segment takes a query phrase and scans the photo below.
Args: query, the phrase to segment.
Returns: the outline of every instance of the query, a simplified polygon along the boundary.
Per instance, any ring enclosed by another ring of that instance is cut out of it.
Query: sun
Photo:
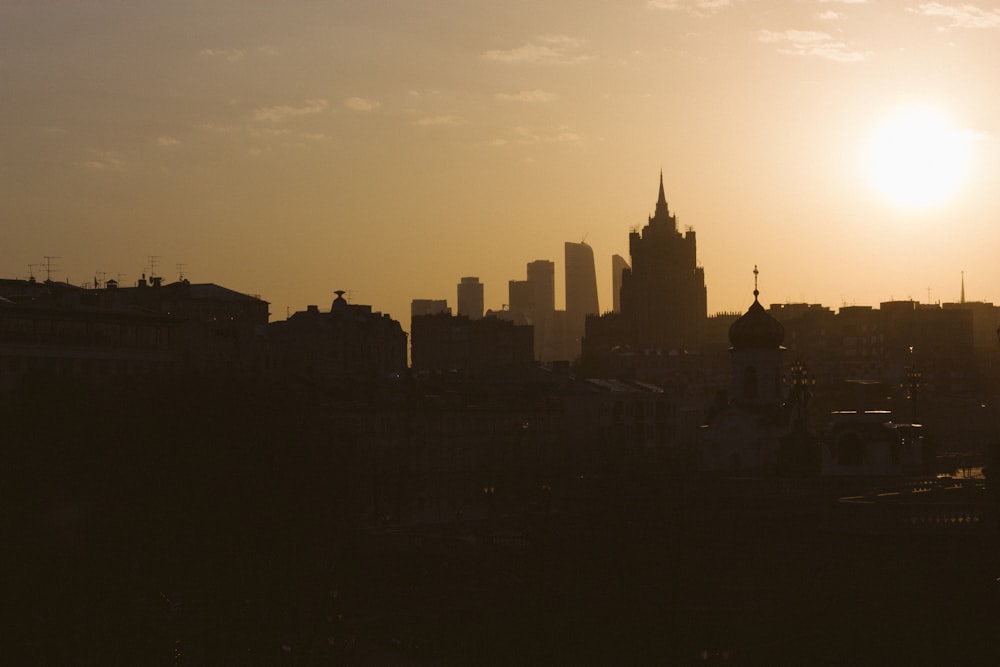
[[[890,203],[904,209],[917,209],[943,205],[952,199],[967,182],[970,160],[970,144],[967,133],[955,127],[946,115],[930,107],[912,106],[898,109],[887,115],[877,126],[869,143],[866,158],[869,181],[876,192]]]

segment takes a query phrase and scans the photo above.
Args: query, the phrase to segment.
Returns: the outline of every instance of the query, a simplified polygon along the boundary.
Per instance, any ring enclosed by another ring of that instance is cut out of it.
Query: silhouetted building
[[[599,314],[598,293],[593,251],[591,247],[585,243],[565,242],[565,283],[566,305],[566,347],[574,359],[579,355],[581,342],[584,333],[586,316]]]
[[[536,317],[544,317],[555,310],[555,263],[549,260],[535,260],[527,264],[527,280],[533,293],[532,304],[533,312]]]
[[[264,370],[271,362],[266,337],[266,328],[269,320],[268,303],[255,296],[245,294],[211,283],[192,283],[185,279],[164,285],[159,277],[151,276],[139,280],[136,287],[116,287],[113,281],[108,281],[105,293],[111,295],[118,304],[125,304],[176,316],[183,320],[176,332],[177,346],[182,352],[184,364],[188,370],[201,373],[211,373],[235,371],[249,372]]]
[[[489,317],[474,320],[462,315],[454,317],[446,313],[415,316],[411,322],[412,347],[411,351],[412,367],[414,371],[468,371],[473,372],[495,370],[528,364],[534,362],[533,329],[528,325],[516,325],[512,321]]]
[[[626,259],[616,254],[612,256],[611,280],[613,297],[613,312],[617,313],[621,311],[621,303],[620,294],[622,282],[622,276],[624,271],[630,268]]]
[[[457,301],[458,315],[463,315],[472,320],[482,319],[484,310],[484,287],[477,277],[463,277],[457,287]]]
[[[509,309],[507,317],[519,325],[531,325],[534,330],[534,352],[538,361],[566,360],[568,353],[566,343],[566,324],[565,311],[555,311],[554,262],[547,260],[537,260],[527,264],[527,280],[509,280]]]
[[[822,474],[832,476],[881,476],[911,474],[918,474],[924,472],[923,457],[924,442],[921,425],[895,422],[892,412],[879,410],[851,410],[832,413],[823,444],[820,448]]]
[[[612,351],[626,348],[689,351],[698,351],[704,341],[704,333],[707,320],[707,297],[703,269],[697,265],[695,232],[689,229],[683,235],[678,231],[676,216],[670,213],[665,197],[661,172],[658,196],[655,211],[642,231],[631,231],[630,238],[631,267],[622,270],[620,294],[621,312],[587,318],[581,366],[590,374],[615,375],[620,371],[614,364],[616,354]]]
[[[451,314],[451,310],[448,306],[446,300],[423,299],[413,299],[411,302],[411,318],[417,316],[444,313]]]
[[[28,382],[57,383],[61,386],[96,386],[124,377],[161,375],[179,370],[186,351],[178,347],[177,331],[186,323],[181,317],[117,303],[109,290],[85,289],[64,283],[11,280],[1,280],[0,285],[0,394],[14,391]]]
[[[658,196],[654,214],[642,230],[630,232],[631,269],[623,271],[621,293],[621,312],[629,324],[631,344],[639,347],[662,348],[696,349],[700,344],[707,313],[707,299],[703,268],[697,265],[695,232],[689,228],[683,235],[678,231],[676,215],[670,213],[665,196],[661,172]]]
[[[717,409],[705,430],[701,464],[703,470],[713,472],[729,472],[734,474],[774,472],[777,464],[777,457],[782,441],[791,431],[792,421],[785,406],[782,377],[784,326],[768,314],[758,300],[758,291],[755,286],[754,301],[746,313],[731,325],[729,335],[731,344],[732,380],[728,404]]]
[[[370,305],[349,304],[343,297],[344,291],[337,291],[329,312],[322,312],[314,305],[295,313],[285,321],[272,323],[268,330],[278,350],[282,369],[305,381],[327,388],[350,388],[352,383],[385,381],[407,370],[407,336],[398,322],[385,313],[373,312]]]

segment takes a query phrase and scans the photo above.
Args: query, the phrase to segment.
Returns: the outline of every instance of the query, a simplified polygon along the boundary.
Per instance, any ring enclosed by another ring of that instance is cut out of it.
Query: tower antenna
[[[56,256],[43,256],[44,261],[45,259],[46,273],[47,276],[46,281],[51,281],[51,274],[53,270],[58,268],[58,266],[53,267],[52,260],[59,258]]]
[[[161,258],[159,255],[148,255],[149,272],[149,276],[151,280],[156,274],[157,267]]]
[[[963,304],[966,302],[965,294],[964,275],[964,270],[961,273],[961,286],[960,303]]]

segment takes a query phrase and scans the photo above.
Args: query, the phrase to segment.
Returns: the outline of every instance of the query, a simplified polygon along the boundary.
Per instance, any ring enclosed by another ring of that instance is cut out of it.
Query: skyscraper
[[[565,311],[555,311],[554,264],[551,260],[537,260],[527,264],[527,280],[509,280],[509,306],[510,318],[517,324],[531,324],[534,328],[534,349],[537,359],[547,361],[566,359],[565,330]]]
[[[613,303],[613,312],[617,313],[621,311],[621,303],[620,294],[622,282],[622,277],[623,271],[630,268],[628,262],[621,256],[616,254],[612,256],[612,281]]]
[[[567,335],[575,353],[579,353],[580,340],[583,335],[586,316],[599,314],[599,310],[596,275],[593,251],[591,247],[585,243],[565,242],[565,269],[566,319]]]
[[[462,277],[460,282],[457,286],[457,302],[458,314],[467,316],[471,320],[481,319],[484,311],[484,287],[477,277]]]
[[[631,344],[638,347],[666,349],[698,347],[707,317],[707,297],[703,268],[697,265],[695,232],[689,228],[683,235],[678,231],[676,215],[670,213],[665,197],[661,171],[658,196],[655,211],[644,228],[630,233],[631,268],[622,272],[621,313],[626,320]]]
[[[510,317],[517,325],[534,324],[534,294],[531,283],[526,280],[509,280],[508,284],[509,295],[508,300]]]
[[[695,233],[689,228],[683,235],[678,231],[676,216],[670,213],[665,197],[662,172],[655,211],[641,231],[630,232],[631,267],[625,263],[619,274],[617,266],[623,266],[623,261],[613,260],[616,274],[621,276],[620,311],[587,317],[582,348],[582,367],[589,373],[597,374],[622,372],[627,361],[620,353],[632,349],[655,350],[696,350],[701,347],[707,322],[707,298],[703,268],[697,265]]]
[[[527,264],[527,279],[531,286],[533,294],[533,308],[536,319],[542,319],[555,310],[555,296],[554,279],[555,263],[549,260],[535,260]]]

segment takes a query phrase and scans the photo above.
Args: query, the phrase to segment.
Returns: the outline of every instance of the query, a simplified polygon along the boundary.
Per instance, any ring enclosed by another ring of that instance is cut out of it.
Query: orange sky
[[[45,276],[42,256],[55,256],[53,278],[81,284],[100,274],[133,283],[157,255],[159,275],[211,282],[266,298],[274,320],[314,303],[327,309],[337,288],[407,324],[413,298],[446,298],[453,307],[459,278],[477,274],[485,284],[487,308],[507,302],[506,281],[525,278],[525,263],[540,258],[557,262],[557,307],[562,307],[563,242],[585,239],[595,250],[602,308],[610,308],[610,255],[628,255],[628,232],[652,213],[661,168],[671,209],[696,230],[711,311],[744,310],[752,299],[754,264],[760,265],[761,301],[875,305],[890,298],[956,302],[964,270],[967,299],[1000,302],[1000,155],[998,151],[1000,14],[997,3],[676,0],[508,2],[457,0],[342,2],[311,0],[0,1],[0,217],[3,221],[0,267],[4,277]],[[913,208],[891,201],[873,186],[866,149],[887,113],[915,105],[934,108],[969,149],[961,183],[942,202]]]

